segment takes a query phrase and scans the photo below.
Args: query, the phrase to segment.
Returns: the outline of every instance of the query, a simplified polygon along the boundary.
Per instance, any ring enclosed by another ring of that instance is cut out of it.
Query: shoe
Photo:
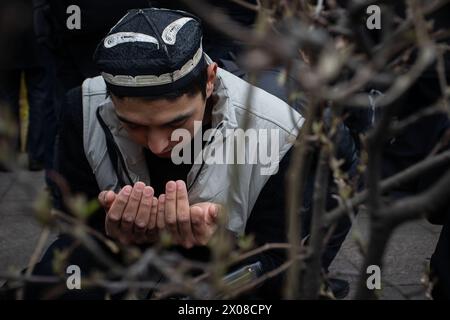
[[[328,278],[327,280],[327,284],[328,288],[333,294],[336,299],[344,299],[348,294],[350,290],[349,282],[345,280],[336,278]]]

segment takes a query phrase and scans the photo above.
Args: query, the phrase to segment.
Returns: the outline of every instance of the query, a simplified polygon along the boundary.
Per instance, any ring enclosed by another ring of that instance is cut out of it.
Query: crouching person
[[[226,221],[226,229],[232,239],[245,234],[252,234],[257,245],[286,241],[285,214],[285,176],[289,163],[292,144],[304,119],[285,102],[218,67],[202,50],[202,28],[197,18],[184,12],[161,9],[145,9],[131,11],[117,23],[98,46],[94,59],[101,72],[101,76],[85,80],[81,88],[74,89],[68,93],[63,111],[57,151],[58,170],[72,191],[86,194],[90,199],[98,198],[103,208],[91,217],[90,224],[122,244],[152,245],[163,231],[170,234],[172,241],[188,253],[208,244],[216,232],[219,221]],[[70,263],[78,264],[86,275],[96,268],[94,258],[67,236],[62,236],[50,248],[35,269],[35,274],[50,274],[54,248],[73,247]],[[270,272],[285,261],[285,250],[270,250],[245,261],[246,264],[257,263],[260,273]],[[282,279],[275,279],[258,289],[257,296],[279,297]],[[100,290],[64,292],[63,297],[102,298],[105,292]],[[26,290],[31,297],[42,294],[42,287]]]

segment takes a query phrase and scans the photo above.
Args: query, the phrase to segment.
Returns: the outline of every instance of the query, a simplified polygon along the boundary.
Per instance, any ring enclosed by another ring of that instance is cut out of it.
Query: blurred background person
[[[38,44],[34,35],[32,8],[31,0],[21,0],[17,1],[2,1],[0,13],[1,29],[9,31],[2,34],[2,48],[9,48],[3,51],[0,61],[0,95],[1,107],[6,109],[13,117],[19,128],[18,133],[27,129],[23,127],[25,121],[20,120],[20,99],[22,76],[24,80],[26,96],[28,104],[28,132],[21,149],[28,153],[28,169],[33,170],[42,170],[46,164],[51,162],[51,155],[47,152],[50,146],[46,129],[52,123],[47,123],[46,118],[53,108],[53,82],[51,63],[48,52]],[[12,148],[15,152],[19,152],[21,148],[20,134],[18,134],[16,139],[14,139]]]

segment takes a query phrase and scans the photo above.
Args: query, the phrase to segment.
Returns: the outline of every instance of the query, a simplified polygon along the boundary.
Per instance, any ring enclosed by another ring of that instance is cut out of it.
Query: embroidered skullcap
[[[94,60],[99,68],[109,90],[114,94],[122,96],[158,96],[185,87],[205,69],[206,63],[202,48],[202,28],[199,19],[193,15],[183,11],[151,8],[131,10],[114,26],[98,46],[94,55]]]

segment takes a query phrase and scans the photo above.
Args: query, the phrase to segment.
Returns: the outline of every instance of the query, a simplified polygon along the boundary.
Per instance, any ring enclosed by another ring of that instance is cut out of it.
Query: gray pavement
[[[20,270],[27,266],[28,262],[40,235],[42,228],[35,218],[33,209],[34,201],[41,191],[42,193],[45,187],[43,172],[37,172],[19,171],[21,172],[8,173],[0,172],[0,273],[12,271]],[[49,242],[56,237],[53,234],[48,241]],[[4,283],[0,279],[0,284]]]
[[[21,171],[14,173],[6,173],[0,172],[0,273],[10,270],[20,270],[26,266],[42,230],[33,213],[33,204],[38,194],[44,190],[45,186],[43,172],[36,172]],[[405,299],[405,294],[413,299],[425,299],[425,294],[421,280],[441,229],[422,220],[406,224],[397,229],[390,241],[385,257],[382,273],[383,289],[380,298],[387,299]],[[367,239],[368,217],[364,214],[357,216],[357,223],[349,234],[341,250],[332,265],[330,271],[350,281],[351,287],[350,298],[354,295],[357,278],[356,274],[359,270],[362,259],[354,240],[354,231],[360,231],[363,239]],[[55,237],[53,234],[49,241]]]
[[[381,294],[381,299],[426,299],[425,288],[421,281],[426,272],[430,258],[433,252],[440,233],[441,227],[432,225],[425,220],[417,221],[406,223],[395,230],[389,242],[384,258],[384,264],[381,268],[382,289]],[[368,237],[368,233],[369,217],[363,213],[357,217],[357,222],[353,226],[345,241],[341,250],[331,266],[330,271],[350,281],[351,289],[350,298],[354,295],[358,278],[355,273],[359,273],[362,261],[362,256],[359,251],[355,239],[355,234],[361,234],[361,238],[366,241]]]

